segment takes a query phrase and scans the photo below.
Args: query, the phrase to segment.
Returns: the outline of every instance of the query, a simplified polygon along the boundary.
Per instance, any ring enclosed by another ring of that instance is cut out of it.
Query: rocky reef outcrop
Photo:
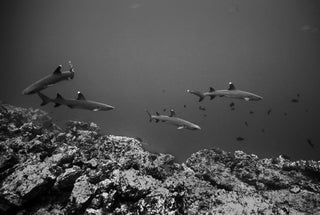
[[[40,110],[28,109],[1,104],[0,109],[0,214],[84,214],[89,215],[112,214],[298,214],[320,214],[320,161],[290,161],[284,155],[271,159],[260,159],[255,155],[249,155],[241,151],[231,153],[218,149],[206,149],[195,153],[182,164],[176,163],[172,155],[152,153],[144,150],[141,142],[133,138],[101,134],[99,127],[93,123],[69,121],[63,130],[55,125],[48,114]]]

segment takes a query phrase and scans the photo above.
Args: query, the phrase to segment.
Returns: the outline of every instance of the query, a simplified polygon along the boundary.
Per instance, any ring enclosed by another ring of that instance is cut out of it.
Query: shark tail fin
[[[73,65],[70,60],[69,62],[68,62],[70,67],[69,71],[71,72],[71,77],[69,78],[73,79],[74,77],[74,73],[75,73]]]
[[[43,106],[49,103],[51,100],[49,97],[39,92],[37,92],[38,96],[41,98],[42,102],[40,105],[41,106]]]
[[[151,113],[147,110],[145,110],[147,113],[149,117],[149,122],[152,122],[152,117]]]
[[[201,102],[205,97],[206,96],[202,93],[198,91],[188,90],[187,91],[188,93],[193,94],[199,97],[199,102]]]

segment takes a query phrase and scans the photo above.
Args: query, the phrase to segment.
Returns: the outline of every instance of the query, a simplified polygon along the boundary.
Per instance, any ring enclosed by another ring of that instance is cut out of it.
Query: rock
[[[89,164],[90,167],[92,168],[96,168],[98,166],[98,162],[97,159],[94,158],[90,160],[86,163]]]
[[[102,215],[103,213],[101,209],[95,209],[90,208],[86,209],[86,210],[84,214],[87,215]]]
[[[12,150],[8,149],[10,150],[3,150],[7,153],[1,153],[0,156],[0,171],[1,173],[12,167],[19,162],[18,157],[14,154]]]
[[[71,194],[70,201],[75,205],[76,209],[79,209],[83,207],[89,200],[93,195],[95,193],[96,187],[88,182],[88,177],[84,175],[78,178],[75,183]]]
[[[300,192],[300,187],[296,185],[293,185],[289,190],[290,192],[295,194]]]
[[[81,168],[77,166],[73,166],[72,168],[68,168],[64,170],[66,171],[58,176],[54,185],[56,189],[72,188],[77,178],[81,176]]]
[[[45,162],[34,164],[30,161],[30,163],[26,163],[22,164],[10,175],[2,182],[2,186],[0,190],[0,195],[3,201],[16,206],[22,206],[22,204],[44,194],[49,188],[53,183],[56,177],[51,170],[50,170],[53,166]]]

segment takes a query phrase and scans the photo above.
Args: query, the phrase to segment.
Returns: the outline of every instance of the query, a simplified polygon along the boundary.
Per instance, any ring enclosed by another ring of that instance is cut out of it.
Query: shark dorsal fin
[[[77,100],[86,100],[83,94],[79,91],[77,93]]]
[[[55,70],[53,73],[54,74],[61,74],[62,65],[59,65]]]
[[[176,117],[176,114],[174,110],[172,108],[170,111],[170,117]]]
[[[229,82],[229,86],[228,90],[235,90],[236,89],[233,83],[231,82]]]
[[[157,111],[156,114],[158,117],[160,115]]]
[[[63,99],[63,97],[58,93],[57,92],[56,99]]]
[[[209,92],[214,92],[215,91],[213,87],[210,87],[209,90]]]

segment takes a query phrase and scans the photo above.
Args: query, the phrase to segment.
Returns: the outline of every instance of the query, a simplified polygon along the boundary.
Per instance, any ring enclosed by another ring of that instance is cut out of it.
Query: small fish
[[[234,111],[236,109],[233,107],[232,106],[231,111]]]
[[[137,3],[133,4],[129,7],[132,9],[136,9],[141,7],[141,5]]]
[[[199,106],[199,110],[205,111],[207,109],[205,107]]]
[[[254,111],[250,110],[249,113],[250,114],[254,114]]]
[[[184,105],[182,106],[185,108],[188,106]]]
[[[267,111],[267,115],[270,115],[272,110],[271,108]]]
[[[239,136],[239,137],[236,138],[237,141],[242,141],[246,139],[244,138]]]
[[[302,26],[301,26],[300,30],[303,31],[309,31],[313,28],[309,25],[304,25]]]
[[[166,90],[164,89],[162,89],[162,93],[166,93]]]
[[[288,115],[287,112],[284,112],[284,116],[287,116]]]
[[[261,132],[264,133],[265,133],[265,129],[261,129]]]
[[[207,117],[207,114],[203,114],[203,117]]]
[[[309,111],[309,109],[306,109],[305,112],[308,113]]]
[[[248,122],[246,120],[245,123],[246,127],[248,127]]]
[[[230,7],[228,10],[229,13],[236,13],[240,11],[239,6],[240,5],[237,5]]]
[[[315,26],[305,25],[303,25],[300,29],[302,30],[300,31],[315,33],[319,31],[319,28]]]
[[[314,148],[314,144],[312,143],[311,139],[308,138],[307,141],[309,145],[313,148]]]
[[[298,92],[297,94],[297,98],[300,98],[300,94]]]
[[[300,101],[297,99],[291,99],[291,102],[294,103],[298,103]]]
[[[230,107],[234,107],[235,105],[232,101],[229,105]]]
[[[166,112],[166,108],[165,109],[164,107],[163,112]]]

